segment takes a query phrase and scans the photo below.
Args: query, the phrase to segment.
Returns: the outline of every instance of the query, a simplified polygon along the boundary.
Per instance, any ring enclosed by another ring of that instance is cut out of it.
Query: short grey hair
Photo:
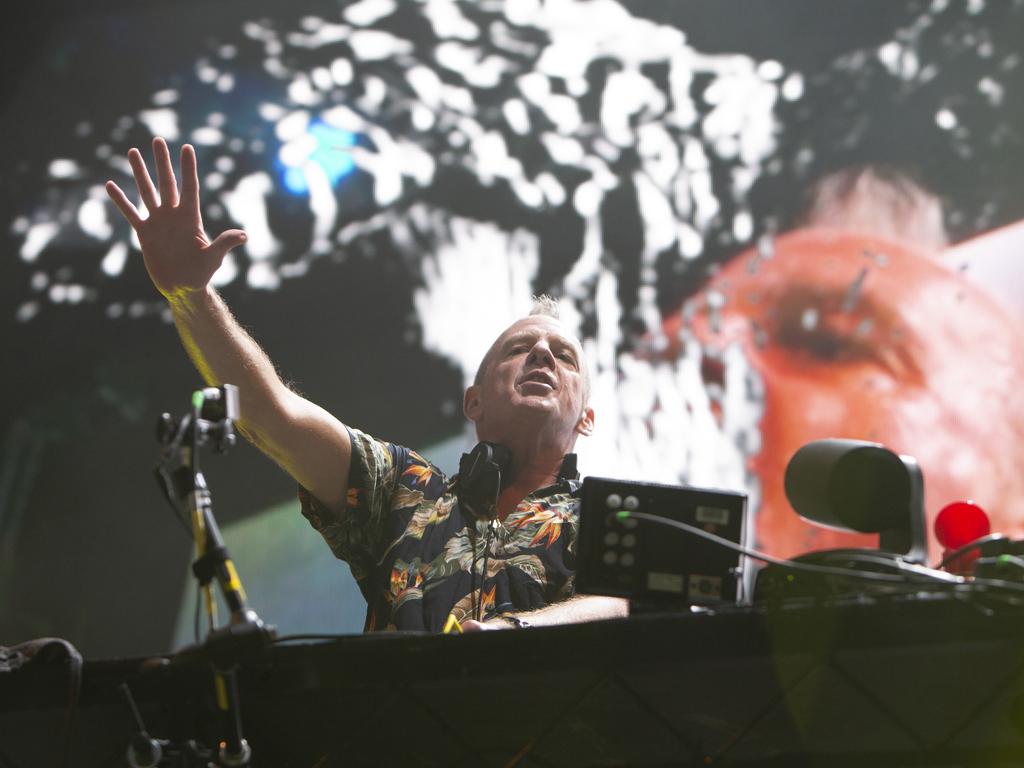
[[[556,319],[560,319],[559,302],[557,299],[547,294],[542,294],[532,297],[533,304],[528,316],[537,316],[535,315],[547,316]]]

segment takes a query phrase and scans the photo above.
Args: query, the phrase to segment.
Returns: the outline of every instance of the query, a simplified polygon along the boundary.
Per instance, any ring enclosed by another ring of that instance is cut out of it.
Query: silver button
[[[635,561],[633,554],[627,552],[622,555],[620,561],[621,565],[625,567],[629,567],[633,565]]]
[[[613,547],[619,543],[619,534],[613,531],[606,533],[604,539],[604,543],[608,546]]]
[[[603,563],[607,565],[613,565],[617,562],[618,558],[617,553],[611,550],[606,550],[602,558]]]
[[[618,494],[612,493],[606,499],[606,504],[609,509],[616,510],[620,509],[622,504],[622,498]]]
[[[626,497],[623,502],[623,506],[626,510],[633,511],[638,510],[640,503],[637,497],[631,495]]]

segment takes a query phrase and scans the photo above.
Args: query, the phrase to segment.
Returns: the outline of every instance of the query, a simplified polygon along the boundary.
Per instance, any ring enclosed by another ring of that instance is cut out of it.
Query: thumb
[[[206,247],[207,254],[219,260],[223,259],[226,254],[232,250],[244,244],[247,240],[247,235],[244,231],[237,229],[231,229],[223,232],[211,243]]]

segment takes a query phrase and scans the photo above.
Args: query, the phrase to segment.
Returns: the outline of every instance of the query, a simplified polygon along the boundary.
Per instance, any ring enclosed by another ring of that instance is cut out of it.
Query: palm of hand
[[[137,233],[142,248],[145,265],[152,281],[159,291],[170,299],[205,288],[228,252],[245,241],[245,233],[239,230],[228,230],[211,242],[205,233],[200,210],[198,176],[194,149],[189,145],[182,146],[180,168],[182,183],[180,196],[166,141],[157,137],[152,144],[159,191],[153,183],[140,152],[133,148],[128,155],[140,197],[148,213],[145,219],[114,181],[108,181],[106,187],[109,196]]]

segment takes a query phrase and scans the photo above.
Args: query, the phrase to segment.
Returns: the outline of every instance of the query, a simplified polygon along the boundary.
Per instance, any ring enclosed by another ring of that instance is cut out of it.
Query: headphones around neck
[[[511,452],[503,446],[494,443],[480,442],[468,453],[464,454],[460,460],[458,477],[456,479],[456,494],[464,511],[477,518],[494,519],[497,515],[497,502],[502,486],[503,475],[507,482],[511,463]]]
[[[481,441],[468,453],[462,455],[459,465],[459,472],[453,483],[456,495],[463,510],[471,516],[480,519],[493,519],[497,517],[497,503],[500,492],[508,484],[512,457],[510,450],[499,444]],[[576,454],[571,453],[564,456],[557,479],[568,484],[571,492],[575,493],[579,485]]]

